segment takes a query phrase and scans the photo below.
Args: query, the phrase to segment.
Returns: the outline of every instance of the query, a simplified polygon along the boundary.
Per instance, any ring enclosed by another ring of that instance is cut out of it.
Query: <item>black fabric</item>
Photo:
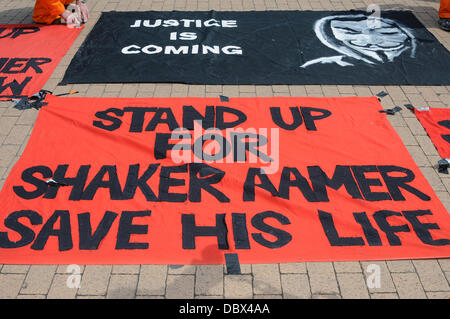
[[[227,271],[228,274],[241,274],[241,270],[239,261],[238,254],[232,253],[224,254],[226,263]]]
[[[402,108],[398,106],[395,107],[390,109],[382,110],[378,111],[381,113],[386,113],[390,115],[394,115],[397,112],[402,110]]]
[[[104,12],[72,61],[61,84],[86,83],[140,83],[145,82],[203,84],[346,84],[373,85],[449,85],[450,54],[410,11],[382,11],[380,20],[374,20],[370,14],[363,11],[313,11],[185,12],[181,11],[163,12],[114,12]],[[370,42],[364,33],[368,30],[371,35]],[[201,26],[197,27],[197,20],[201,20]]]

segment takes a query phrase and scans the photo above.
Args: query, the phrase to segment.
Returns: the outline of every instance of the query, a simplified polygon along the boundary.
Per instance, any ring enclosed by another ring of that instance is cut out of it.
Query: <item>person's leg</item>
[[[51,24],[56,20],[60,18],[61,14],[65,11],[65,2],[69,2],[66,0],[36,0],[33,16],[33,20],[37,23]]]
[[[446,31],[450,31],[450,0],[442,0],[440,1],[439,18],[439,24],[440,28]]]

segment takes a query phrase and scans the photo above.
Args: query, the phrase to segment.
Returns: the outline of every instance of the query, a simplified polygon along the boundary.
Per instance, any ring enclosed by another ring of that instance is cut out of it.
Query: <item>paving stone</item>
[[[29,270],[26,277],[20,292],[22,294],[47,294],[49,290],[51,284],[56,271],[57,265],[32,265]]]
[[[30,267],[30,265],[3,265],[2,270],[1,268],[1,273],[10,274],[26,274],[28,271]]]
[[[195,290],[195,295],[223,295],[223,279],[224,273],[222,265],[203,265],[197,267],[196,275]]]
[[[342,298],[347,299],[368,299],[369,295],[365,279],[362,273],[338,273],[337,276]]]
[[[356,273],[354,272],[361,273],[362,271],[361,266],[359,262],[334,262],[334,268],[337,274],[338,273]]]
[[[406,145],[406,147],[408,151],[416,163],[419,167],[427,166],[431,166],[431,164],[428,160],[425,154],[420,146],[408,145]]]
[[[450,291],[450,287],[446,280],[445,276],[437,260],[414,260],[413,263],[416,269],[422,285],[426,291]]]
[[[280,277],[280,273],[278,264],[258,264],[252,266],[253,277],[254,281],[254,294],[280,294],[282,293]]]
[[[291,96],[296,97],[306,96],[307,94],[305,86],[294,85],[290,85],[289,88],[291,95]]]
[[[448,292],[426,292],[426,295],[428,299],[446,299],[446,300],[450,299],[450,291]]]
[[[72,289],[67,283],[69,276],[70,275],[55,274],[55,275],[51,284],[47,297],[49,299],[72,299],[76,297],[77,291],[78,289],[72,285]]]
[[[140,265],[113,265],[112,272],[112,274],[139,274],[140,269]]]
[[[140,271],[139,276],[139,280],[137,290],[137,295],[164,295],[166,291],[167,266],[163,265],[142,265]]]
[[[195,274],[196,272],[196,267],[198,266],[192,265],[169,265],[168,269],[168,273],[171,274]]]
[[[193,97],[204,97],[206,92],[206,90],[205,85],[190,85],[188,89],[188,95],[186,96]]]
[[[190,299],[194,298],[194,284],[195,276],[191,275],[168,275],[167,278],[166,298],[171,299]]]
[[[116,275],[112,274],[110,278],[109,284],[106,297],[108,299],[131,299],[135,298],[138,279],[138,275],[132,274],[124,274]]]
[[[427,135],[425,130],[418,120],[417,118],[406,118],[405,121],[413,134],[414,135],[421,135],[425,136]]]
[[[441,180],[435,169],[431,167],[420,167],[420,169],[423,174],[435,192],[442,191],[446,191],[446,189]]]
[[[279,264],[280,269],[280,273],[302,273],[307,274],[306,263],[281,263],[283,264]]]
[[[5,136],[9,135],[9,134],[17,121],[19,117],[9,117],[4,116],[0,117],[0,135],[5,135]]]
[[[418,145],[418,143],[411,131],[408,127],[395,127],[396,130],[398,134],[402,140],[405,146],[412,145]]]
[[[450,273],[450,258],[446,258],[448,259],[438,259],[439,264],[441,268],[444,272],[448,272],[449,271]]]
[[[252,276],[250,275],[225,275],[224,280],[224,297],[230,299],[250,299],[253,297]]]
[[[22,284],[25,278],[25,274],[0,274],[0,299],[11,299],[16,298],[22,286]]]
[[[438,154],[436,148],[428,136],[417,136],[416,138],[420,146],[426,155],[432,155],[437,156]]]
[[[82,276],[81,282],[81,286],[78,292],[78,295],[106,295],[107,290],[109,282],[112,266],[108,265],[89,265],[86,266]]]
[[[261,97],[272,97],[274,93],[271,86],[256,86],[256,96]],[[288,86],[288,91],[286,92],[290,93],[289,88]]]
[[[15,125],[11,130],[4,141],[4,144],[20,145],[25,142],[25,140],[27,136],[31,130],[31,126],[29,125]]]
[[[333,266],[333,264],[328,262],[312,262],[307,264],[307,268],[311,287],[311,291],[313,295],[339,295],[339,291]]]
[[[48,297],[45,295],[17,295],[16,299],[45,299]]]
[[[400,299],[425,299],[426,295],[424,290],[416,273],[392,273],[392,277],[394,282]]]
[[[386,262],[390,272],[415,272],[415,270],[414,265],[413,265],[411,260],[392,260]]]
[[[395,293],[373,293],[371,294],[370,295],[371,299],[397,299],[399,298],[397,294]]]
[[[281,274],[281,281],[283,297],[285,299],[307,299],[311,298],[311,290],[308,277],[306,274]]]

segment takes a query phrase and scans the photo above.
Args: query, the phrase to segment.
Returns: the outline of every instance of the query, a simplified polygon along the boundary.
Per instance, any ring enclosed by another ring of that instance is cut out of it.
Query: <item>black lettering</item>
[[[204,117],[192,106],[183,106],[183,127],[189,130],[194,130],[194,121],[201,121],[202,128],[205,129],[214,128],[215,113],[214,106],[206,106]]]
[[[230,202],[230,199],[223,193],[210,185],[219,183],[223,179],[225,172],[213,167],[203,163],[190,163],[189,166],[190,179],[189,184],[189,201],[194,202],[201,202],[202,196],[202,189],[212,195],[220,202]]]
[[[0,39],[9,37],[10,36],[14,34],[17,30],[17,28],[10,29],[4,28],[0,28]],[[5,30],[10,30],[10,32],[5,34],[1,35]]]
[[[110,198],[113,200],[122,200],[123,196],[119,180],[118,179],[116,166],[105,165],[101,167],[100,171],[96,175],[84,191],[80,198],[83,200],[92,200],[96,193],[99,188],[109,188]],[[109,179],[108,180],[104,180],[105,175],[108,175]]]
[[[259,134],[248,132],[242,132],[244,133],[237,132],[233,132],[229,134],[232,141],[234,154],[234,162],[247,162],[247,151],[257,156],[266,162],[271,162],[274,160],[267,155],[267,154],[260,152],[258,148],[267,144],[268,140],[266,136]],[[254,139],[256,141],[250,141],[250,139]]]
[[[238,213],[232,213],[232,219],[233,231],[235,246],[236,249],[250,249],[250,245],[248,231],[246,223],[246,214]]]
[[[142,132],[145,118],[145,114],[148,112],[156,112],[157,108],[153,107],[125,107],[123,112],[132,112],[132,119],[130,127],[129,132]]]
[[[82,165],[78,171],[76,176],[72,178],[66,177],[67,170],[70,165],[64,164],[66,165],[59,165],[55,171],[53,179],[59,183],[62,183],[68,186],[70,185],[73,186],[70,195],[69,200],[77,201],[81,200],[81,199],[91,165]],[[44,198],[48,199],[52,199],[56,198],[60,185],[56,185],[51,187],[47,187],[47,190],[45,194]]]
[[[136,234],[148,234],[148,225],[133,225],[133,219],[139,217],[148,217],[151,215],[151,211],[123,211],[120,218],[118,231],[116,245],[115,249],[119,250],[122,249],[129,249],[127,250],[136,249],[148,249],[149,245],[148,243],[130,243],[131,235]]]
[[[414,211],[404,211],[402,212],[408,222],[412,225],[413,229],[420,240],[427,245],[438,246],[450,245],[450,239],[433,239],[429,230],[438,230],[441,228],[435,223],[423,223],[419,221],[418,216],[424,216],[433,215],[430,210],[418,210]]]
[[[372,192],[370,188],[372,186],[382,186],[381,179],[367,178],[364,173],[373,172],[378,172],[377,166],[373,165],[368,165],[366,166],[352,166],[352,170],[357,181],[361,191],[364,197],[367,201],[374,201],[391,200],[389,193],[385,192]]]
[[[129,170],[126,182],[123,193],[123,199],[128,200],[133,198],[138,187],[144,195],[147,201],[158,201],[156,196],[150,187],[147,182],[154,174],[159,166],[159,164],[150,164],[143,174],[139,177],[140,164],[129,165]]]
[[[361,199],[363,198],[360,192],[357,184],[354,179],[351,171],[349,166],[345,166],[337,165],[334,172],[333,177],[330,179],[320,167],[321,166],[308,166],[309,177],[315,192],[323,201],[329,201],[326,187],[329,187],[335,190],[337,190],[343,186],[345,186],[348,194],[355,198]]]
[[[158,201],[176,202],[185,202],[187,198],[187,194],[183,193],[184,194],[178,193],[169,193],[169,188],[172,186],[185,186],[185,179],[179,179],[173,178],[169,175],[172,173],[186,173],[188,168],[186,164],[178,166],[163,166],[162,165],[160,175],[159,194]]]
[[[43,69],[39,66],[45,64],[52,62],[52,59],[48,58],[30,58],[25,66],[22,70],[21,73],[26,73],[30,67],[31,68],[38,74],[43,73]]]
[[[22,224],[19,220],[21,218],[27,218],[31,225],[39,225],[43,223],[42,216],[36,212],[31,210],[23,210],[19,211],[16,211],[10,214],[4,221],[4,226],[18,233],[22,237],[16,241],[11,241],[8,237],[8,232],[0,232],[0,248],[17,248],[25,246],[31,243],[35,239],[35,234],[33,230],[26,226]]]
[[[276,248],[280,248],[288,244],[292,240],[292,236],[287,232],[278,228],[276,228],[264,222],[268,218],[273,218],[278,221],[282,225],[287,225],[291,224],[288,218],[283,215],[276,212],[270,211],[266,211],[257,214],[252,218],[251,222],[254,227],[259,230],[266,233],[276,237],[276,241],[270,241],[264,238],[264,236],[260,233],[253,233],[252,237],[256,242],[265,247],[274,249]]]
[[[329,200],[323,193],[313,191],[306,178],[301,175],[297,168],[293,167],[284,167],[282,171],[280,182],[279,193],[279,197],[290,200],[290,187],[297,187],[302,193],[305,198],[308,202],[321,202]],[[291,175],[293,175],[295,179],[291,180]]]
[[[79,250],[97,250],[100,244],[101,240],[106,236],[118,214],[114,213],[115,212],[106,211],[103,217],[94,233],[92,233],[92,230],[90,213],[84,213],[78,215],[79,239]]]
[[[50,236],[55,236],[58,238],[59,246],[59,251],[66,251],[72,249],[73,245],[71,231],[70,216],[69,211],[56,210],[43,226],[38,235],[35,241],[31,247],[31,249],[36,250],[43,250]],[[55,223],[59,220],[60,225],[60,229],[55,229]]]
[[[293,119],[291,124],[287,124],[282,117],[280,107],[270,107],[270,111],[272,119],[273,122],[278,126],[286,130],[294,130],[300,126],[303,122],[303,120],[298,107],[291,107],[289,108],[291,112],[292,116]]]
[[[174,146],[177,146],[179,150],[186,149],[191,149],[191,145],[189,144],[181,144],[177,143],[175,144],[169,144],[169,140],[174,136],[170,133],[156,133],[155,139],[154,154],[155,159],[165,159],[167,156],[167,152],[168,150],[172,150]],[[184,138],[185,134],[181,134],[180,133],[179,138]]]
[[[405,199],[400,189],[401,188],[411,193],[416,196],[422,200],[427,201],[432,199],[427,195],[412,186],[407,184],[414,181],[415,177],[414,172],[408,169],[402,167],[394,166],[378,166],[378,169],[384,181],[393,200],[398,201],[404,201]],[[389,173],[396,172],[404,173],[406,176],[398,177],[390,176]]]
[[[115,114],[113,115],[122,117],[124,115],[124,111],[120,109],[116,108],[110,108],[104,111],[100,111],[95,114],[96,117],[102,120],[109,121],[112,123],[110,124],[106,124],[102,121],[93,121],[93,125],[104,130],[111,131],[113,131],[117,129],[121,126],[122,122],[122,120],[118,118],[111,115],[110,113]]]
[[[312,131],[316,131],[317,129],[315,122],[316,121],[329,117],[332,113],[329,110],[317,108],[307,107],[300,107],[301,111],[305,124],[306,129]],[[319,113],[321,114],[313,116],[312,113],[314,112]]]
[[[217,237],[218,248],[222,250],[229,249],[229,246],[227,237],[228,231],[225,219],[225,214],[216,214],[216,226],[196,226],[195,221],[195,215],[191,214],[182,214],[182,245],[183,249],[196,249],[196,243],[195,241],[196,237]]]
[[[32,77],[27,77],[20,83],[15,80],[15,79],[8,83],[4,84],[4,81],[8,78],[6,77],[0,77],[0,94],[4,92],[8,87],[11,91],[13,96],[19,96],[21,95],[23,90],[28,83],[32,80]]]
[[[48,186],[45,180],[39,179],[33,175],[37,173],[41,174],[42,178],[46,179],[51,178],[53,174],[50,168],[43,166],[36,166],[28,168],[23,171],[21,176],[23,181],[32,185],[36,187],[36,189],[31,191],[27,191],[23,186],[13,186],[13,190],[15,194],[24,199],[28,199],[28,200],[37,198],[41,196],[46,193]]]
[[[361,225],[362,228],[369,246],[381,246],[382,244],[381,239],[377,230],[373,227],[368,218],[365,212],[360,212],[362,213],[353,213],[354,218],[357,223]]]
[[[35,33],[41,30],[40,29],[39,27],[21,27],[19,28],[14,28],[13,31],[15,31],[14,35],[10,38],[14,39],[22,35],[28,34]]]
[[[393,226],[388,223],[387,218],[391,216],[402,216],[402,214],[398,212],[386,210],[382,210],[374,213],[373,216],[379,227],[386,235],[389,242],[391,246],[401,246],[402,244],[400,238],[394,233],[401,232],[409,232],[410,230],[407,224],[397,226]]]
[[[235,109],[228,107],[221,106],[217,106],[216,109],[216,128],[220,129],[220,130],[228,128],[231,128],[243,123],[247,120],[247,116],[242,112],[236,109]],[[229,122],[225,122],[224,117],[225,112],[226,113],[233,114],[237,116],[237,120]]]
[[[319,218],[326,236],[328,239],[331,246],[364,246],[365,244],[363,238],[359,237],[340,237],[336,229],[333,219],[332,214],[324,211],[318,210]]]
[[[257,168],[249,168],[246,179],[244,184],[243,201],[255,201],[255,187],[261,188],[271,193],[272,196],[280,196],[277,190],[265,173],[263,169]],[[257,175],[261,183],[256,185],[255,179]]]
[[[21,70],[14,70],[14,68],[18,68],[23,67],[23,66],[28,59],[24,58],[11,58],[8,62],[4,67],[1,72],[7,74],[14,74],[21,73]]]
[[[148,131],[154,131],[157,125],[160,124],[167,124],[168,128],[172,131],[179,127],[179,126],[170,108],[158,108],[155,114],[147,126],[145,130]],[[166,117],[164,120],[162,117],[165,113]]]

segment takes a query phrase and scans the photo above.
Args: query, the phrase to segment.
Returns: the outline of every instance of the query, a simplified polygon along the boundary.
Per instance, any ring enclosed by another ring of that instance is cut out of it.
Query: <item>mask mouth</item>
[[[353,40],[348,42],[351,46],[355,47],[372,51],[377,51],[381,50],[388,51],[395,51],[400,49],[404,47],[404,43],[397,42],[399,43],[396,45],[387,45],[383,46],[382,44],[369,44],[363,45],[356,43]]]

